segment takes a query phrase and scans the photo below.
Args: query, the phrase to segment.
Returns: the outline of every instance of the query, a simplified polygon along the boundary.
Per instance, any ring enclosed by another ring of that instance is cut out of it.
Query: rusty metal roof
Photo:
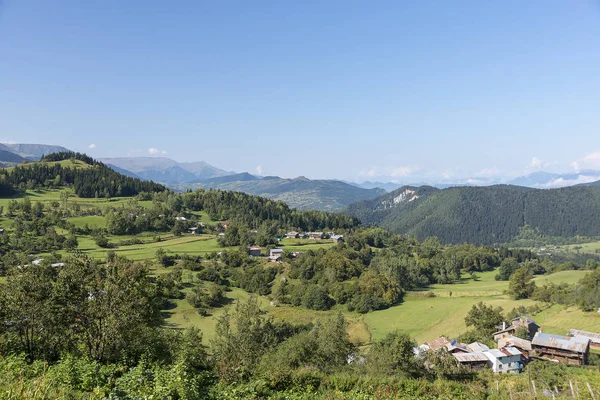
[[[473,353],[458,353],[452,354],[458,361],[459,362],[463,363],[464,362],[486,362],[488,361],[488,357],[482,352],[475,352]]]
[[[575,337],[578,338],[585,338],[589,339],[592,343],[599,344],[600,344],[600,333],[589,332],[580,330],[572,329],[569,332],[569,336]]]
[[[537,332],[532,341],[532,345],[554,348],[579,353],[584,353],[589,345],[590,339],[581,337],[570,337]]]

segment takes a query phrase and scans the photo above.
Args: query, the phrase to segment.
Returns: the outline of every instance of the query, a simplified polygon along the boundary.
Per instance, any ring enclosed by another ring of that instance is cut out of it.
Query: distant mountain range
[[[100,158],[99,160],[108,165],[116,167],[134,174],[143,179],[171,185],[235,174],[233,172],[229,172],[210,165],[204,162],[189,162],[181,163],[166,157],[124,157],[122,158]]]
[[[535,172],[525,176],[519,177],[509,181],[508,184],[544,189],[572,186],[582,184],[586,184],[600,180],[600,171],[590,170],[584,170],[576,172],[561,174],[557,173],[539,172]]]
[[[61,146],[38,144],[27,144],[5,143],[0,143],[0,166],[7,167],[29,161],[37,161],[44,155],[56,152],[68,151],[69,150]]]
[[[274,176],[264,177],[259,177],[246,173],[232,175],[213,178],[190,183],[171,186],[179,190],[194,188],[232,190],[284,201],[292,207],[300,209],[310,209],[334,211],[342,209],[350,204],[363,200],[373,198],[386,192],[381,188],[365,189],[338,180],[312,180],[302,177],[291,179],[286,179]]]
[[[495,244],[510,242],[518,235],[520,228],[526,225],[539,229],[543,234],[551,236],[570,237],[578,235],[594,237],[600,235],[600,186],[579,186],[545,190],[509,185],[496,185],[485,187],[454,187],[441,190],[430,186],[412,187],[407,186],[375,198],[350,205],[345,212],[349,215],[357,217],[365,224],[385,227],[394,232],[415,236],[420,239],[430,236],[437,236],[443,243],[460,243]]]

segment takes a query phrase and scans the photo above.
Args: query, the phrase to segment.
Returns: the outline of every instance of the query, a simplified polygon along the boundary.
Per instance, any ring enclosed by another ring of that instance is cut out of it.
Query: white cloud
[[[536,171],[541,169],[546,168],[557,165],[559,163],[545,161],[539,158],[534,156],[531,161],[529,165],[526,168],[526,172]]]
[[[408,165],[406,166],[394,166],[380,167],[374,166],[366,170],[361,171],[359,174],[360,177],[367,178],[382,177],[391,178],[406,177],[411,175],[418,171],[419,171],[419,167],[412,165]]]
[[[593,182],[600,180],[600,175],[579,175],[573,179],[558,178],[546,183],[542,184],[534,185],[534,187],[542,189],[558,188]]]
[[[95,143],[94,145],[93,143],[89,145],[88,146],[89,149],[93,149],[97,147]]]
[[[570,165],[577,171],[584,169],[600,169],[600,151],[596,151],[586,154],[585,156],[577,160],[573,161]]]
[[[258,175],[262,176],[264,171],[262,166],[260,165],[259,164],[256,168],[256,171]]]
[[[163,150],[161,150],[157,148],[152,147],[148,149],[148,152],[150,155],[167,154],[167,152]]]
[[[487,177],[487,178],[491,177],[495,177],[499,175],[501,171],[500,170],[497,166],[492,166],[494,167],[483,169],[481,170],[476,173],[475,176],[480,177]]]
[[[542,167],[543,163],[539,158],[535,157],[533,157],[529,166],[527,167],[530,169],[539,169]]]

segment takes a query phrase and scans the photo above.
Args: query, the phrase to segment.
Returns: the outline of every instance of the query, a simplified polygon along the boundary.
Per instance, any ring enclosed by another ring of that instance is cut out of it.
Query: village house
[[[528,332],[531,339],[539,329],[539,325],[538,325],[531,319],[524,316],[512,319],[510,325],[507,325],[504,321],[502,326],[497,328],[501,328],[499,331],[494,333],[494,340],[499,341],[500,339],[507,338],[513,336],[518,329],[522,327],[527,327]]]
[[[295,231],[291,231],[291,232],[286,233],[285,238],[290,239],[296,239],[300,237],[300,235],[299,233]]]
[[[521,352],[516,348],[508,346],[502,349],[491,349],[482,353],[489,359],[488,366],[492,369],[494,373],[520,373],[523,367]]]
[[[249,247],[249,255],[253,257],[259,257],[261,254],[261,247],[256,245],[254,245]]]
[[[188,231],[189,233],[194,235],[197,234],[201,234],[202,232],[202,230],[198,227],[192,227],[188,229]]]
[[[269,253],[269,259],[274,262],[278,261],[282,261],[281,260],[283,256],[283,250],[279,248],[274,248],[276,249],[271,249]]]
[[[474,371],[482,370],[486,368],[489,362],[488,357],[482,352],[475,352],[473,353],[457,353],[453,354],[453,355],[459,364],[466,367],[471,370]]]
[[[590,349],[600,350],[600,333],[589,332],[575,329],[571,329],[568,334],[568,336],[579,338],[589,339],[590,343]]]
[[[509,337],[503,338],[498,341],[498,348],[502,349],[506,347],[513,347],[518,349],[522,354],[525,361],[529,360],[531,351],[532,351],[532,346],[531,341],[513,336]]]
[[[334,241],[334,242],[339,243],[344,241],[343,235],[333,235],[329,237]]]
[[[582,337],[572,337],[556,335],[539,332],[537,332],[532,341],[532,347],[536,354],[544,358],[555,360],[566,364],[575,365],[583,365],[587,364],[589,353],[590,343],[590,339]]]
[[[446,347],[451,344],[451,341],[446,338],[445,336],[441,336],[441,337],[431,342],[426,342],[419,346],[420,350],[425,351],[430,351],[428,350],[436,351],[440,349]]]
[[[326,235],[322,232],[307,232],[306,235],[308,238],[313,239],[318,239],[318,240],[327,238],[326,237]]]

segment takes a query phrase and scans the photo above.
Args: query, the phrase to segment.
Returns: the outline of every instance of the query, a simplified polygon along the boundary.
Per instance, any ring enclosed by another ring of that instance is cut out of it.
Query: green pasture
[[[600,254],[600,241],[595,241],[593,242],[561,246],[561,249],[570,251],[575,252],[593,254]]]

